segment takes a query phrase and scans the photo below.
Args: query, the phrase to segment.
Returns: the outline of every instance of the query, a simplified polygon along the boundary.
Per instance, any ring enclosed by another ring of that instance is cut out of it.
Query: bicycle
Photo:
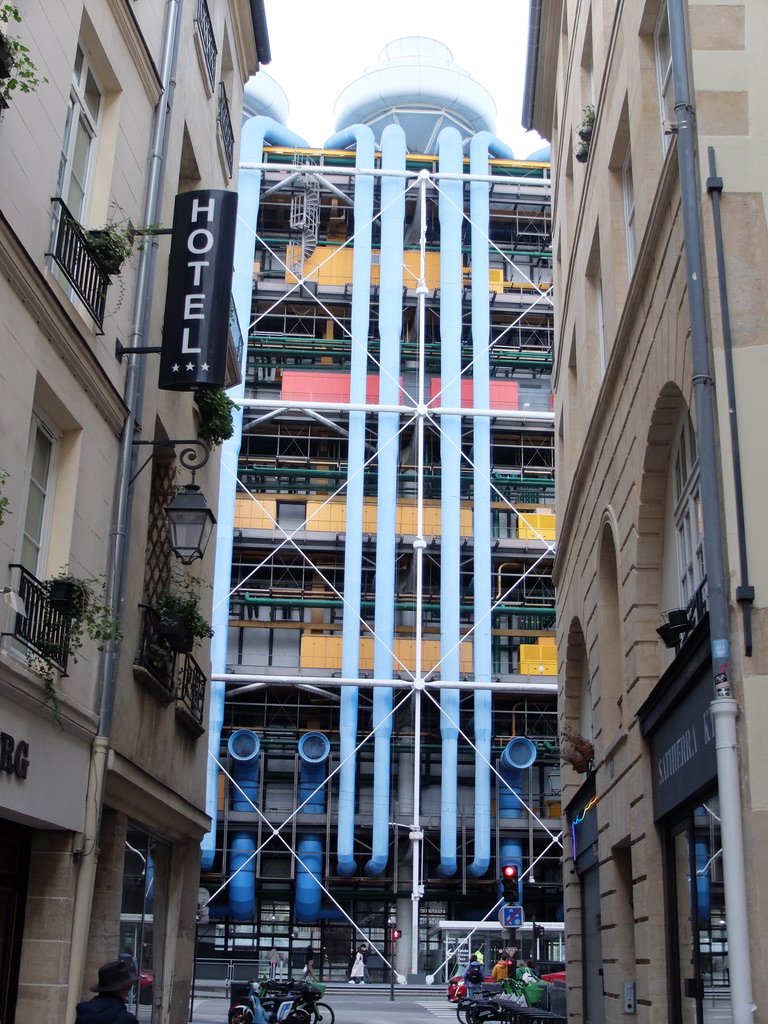
[[[330,1005],[320,1001],[325,989],[323,983],[296,982],[290,981],[283,983],[265,980],[259,982],[251,980],[246,991],[230,1010],[227,1024],[254,1024],[254,1020],[259,1016],[256,1012],[256,999],[266,1015],[268,1024],[335,1024],[335,1013]]]

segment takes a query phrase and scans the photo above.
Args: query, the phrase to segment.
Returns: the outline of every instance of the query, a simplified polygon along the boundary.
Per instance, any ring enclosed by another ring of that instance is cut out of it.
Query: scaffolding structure
[[[207,922],[200,932],[200,956],[258,955],[273,946],[293,957],[300,946],[322,949],[324,977],[343,977],[350,948],[363,937],[378,951],[381,972],[392,962],[401,974],[436,973],[442,953],[435,925],[442,919],[496,920],[501,858],[519,853],[526,911],[540,920],[556,920],[560,911],[560,823],[552,567],[555,547],[550,198],[548,166],[492,159],[480,175],[463,162],[458,174],[445,172],[437,157],[408,157],[398,176],[385,169],[382,156],[363,174],[352,151],[315,151],[297,166],[290,151],[266,147],[259,169],[258,218],[253,233],[253,275],[228,611],[228,637],[214,837],[202,867]],[[245,784],[231,738],[250,732],[257,751]],[[513,780],[504,763],[505,750],[522,737],[534,752]],[[305,737],[322,737],[320,767],[308,777]],[[479,183],[488,198],[487,218],[473,220],[471,191]],[[457,243],[447,251],[446,210],[458,205]],[[455,821],[446,824],[446,786],[454,785]],[[361,182],[371,193],[370,216],[362,219]],[[356,249],[365,245],[367,276],[360,280]],[[352,853],[341,848],[346,828],[355,836]],[[389,934],[395,921],[405,937],[396,947]],[[480,714],[488,714],[489,735],[481,741]],[[479,779],[487,774],[488,800],[482,804]],[[400,262],[393,272],[392,237]],[[454,744],[455,769],[445,758]]]

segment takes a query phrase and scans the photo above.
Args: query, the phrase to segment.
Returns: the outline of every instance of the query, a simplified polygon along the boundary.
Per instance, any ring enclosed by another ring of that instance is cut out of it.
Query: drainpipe
[[[474,673],[476,682],[490,682],[492,669],[491,608],[491,495],[490,418],[486,416],[473,417],[473,439],[474,629],[473,633]],[[486,180],[470,180],[471,257],[471,313],[473,348],[473,408],[490,409],[490,377],[489,362],[490,310],[488,298],[489,264],[488,228],[490,217],[490,186]],[[483,877],[489,869],[491,855],[491,777],[492,695],[490,690],[478,689],[474,697],[475,784],[474,817],[474,859],[467,869],[467,875],[472,878]],[[470,142],[470,174],[487,177],[489,154],[513,160],[512,150],[488,132],[479,132]]]
[[[211,653],[212,677],[226,672],[232,553],[233,548],[238,462],[242,433],[243,408],[233,409],[234,435],[222,444],[217,515],[218,522],[214,572]],[[244,397],[253,279],[254,238],[259,209],[262,174],[261,169],[245,168],[239,174],[238,220],[235,243],[232,294],[239,322],[243,326],[244,342],[241,369],[242,382],[228,392],[233,400]],[[216,853],[218,777],[225,698],[224,680],[212,678],[209,707],[206,812],[211,820],[211,828],[201,841],[201,870],[212,870]],[[265,144],[305,147],[306,142],[271,118],[258,116],[248,120],[241,134],[241,162],[261,162]]]
[[[348,466],[344,565],[345,591],[342,628],[342,678],[358,678],[361,620],[362,552],[366,412],[359,410],[349,414]],[[374,194],[374,177],[358,174],[355,179],[354,210],[356,236],[353,254],[353,286],[351,316],[350,401],[363,405],[366,399],[367,343],[369,329],[372,231]],[[343,686],[341,692],[339,751],[340,761],[337,818],[337,872],[346,877],[358,873],[354,857],[356,769],[355,753],[357,740],[359,692],[357,686]],[[361,169],[374,168],[374,138],[372,130],[366,125],[358,124],[331,137],[326,143],[326,149],[343,149],[356,142],[356,168]]]
[[[72,1020],[80,997],[88,941],[107,773],[107,766],[118,669],[119,645],[113,640],[103,658],[98,729],[92,744],[82,850],[75,854],[79,864],[73,906],[67,999],[65,1019]],[[125,539],[129,529],[131,509],[130,484],[134,455],[133,439],[143,390],[144,370],[142,358],[130,355],[130,348],[141,346],[151,303],[155,242],[141,250],[124,394],[128,413],[121,437],[116,476],[116,501],[106,573],[106,595],[110,606],[120,612],[124,598],[123,581],[127,552]],[[144,204],[144,224],[156,223],[159,218],[162,179],[167,145],[167,132],[173,101],[180,32],[182,0],[167,0],[161,61],[162,92],[155,109],[148,164],[146,193]]]
[[[374,677],[378,679],[393,678],[393,662],[396,588],[395,578],[399,437],[399,413],[379,412],[378,451],[376,581],[374,624]],[[405,178],[396,174],[389,174],[381,180],[380,338],[379,403],[394,406],[402,404],[399,381],[402,320],[403,250],[405,211]],[[392,712],[394,691],[387,687],[376,687],[373,696],[374,761],[372,855],[364,868],[366,875],[379,876],[387,866],[389,849]],[[387,125],[382,134],[382,170],[405,172],[405,132],[397,125]]]
[[[724,558],[725,545],[721,521],[722,499],[715,417],[714,385],[710,365],[710,340],[706,315],[705,272],[700,215],[700,190],[695,151],[694,113],[689,76],[684,0],[668,0],[670,44],[675,95],[676,130],[687,279],[687,292],[691,321],[692,383],[696,410],[705,555],[707,574],[714,698],[710,706],[714,721],[729,956],[732,1024],[750,1024],[754,1014],[744,859],[741,798],[736,727],[738,706],[731,694],[727,580]]]
[[[441,178],[439,212],[441,241],[440,252],[441,386],[440,405],[461,408],[461,366],[462,270],[461,241],[463,218],[463,184],[459,179],[463,166],[462,137],[454,127],[441,130],[438,138],[439,172],[456,175],[456,179]],[[440,556],[441,622],[440,673],[442,679],[458,680],[460,675],[460,530],[461,416],[443,415],[441,419],[441,523]],[[436,870],[440,878],[453,877],[457,871],[457,773],[460,702],[458,689],[441,690],[440,730],[442,741],[440,862]]]
[[[512,819],[519,819],[525,816],[527,809],[521,797],[523,771],[530,767],[536,759],[537,751],[535,744],[526,737],[514,737],[506,746],[499,761],[498,808],[498,817],[500,822]],[[499,844],[499,875],[504,865],[515,864],[518,869],[518,878],[523,879],[523,846],[520,840],[506,839]],[[519,882],[519,903],[523,905],[522,882]]]

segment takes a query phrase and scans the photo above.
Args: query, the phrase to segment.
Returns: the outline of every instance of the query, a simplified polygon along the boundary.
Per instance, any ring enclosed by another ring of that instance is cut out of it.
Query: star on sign
[[[201,364],[201,369],[204,371],[208,371],[209,369],[209,364],[205,363]]]
[[[174,363],[172,366],[172,372],[176,373],[179,372],[180,368],[178,363]]]
[[[187,362],[185,369],[190,372],[194,370],[194,364],[190,362],[188,364]]]

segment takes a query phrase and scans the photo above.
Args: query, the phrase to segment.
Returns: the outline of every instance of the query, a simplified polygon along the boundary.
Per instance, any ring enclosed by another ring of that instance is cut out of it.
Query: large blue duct
[[[233,785],[230,803],[231,811],[252,812],[258,800],[260,769],[260,739],[253,731],[242,729],[231,733],[228,742],[228,750],[231,760],[231,777],[237,785]],[[232,877],[229,886],[229,900],[231,915],[235,920],[252,920],[255,915],[255,838],[252,832],[233,832],[230,847],[229,869]]]
[[[526,809],[521,799],[522,772],[533,764],[537,755],[536,745],[527,737],[514,737],[507,745],[502,753],[499,764],[499,772],[502,781],[499,786],[498,801],[499,819],[519,818],[525,816]]]
[[[231,760],[231,777],[237,785],[233,786],[230,807],[234,811],[252,811],[258,800],[260,768],[260,741],[257,734],[249,730],[242,729],[231,733],[228,742],[228,750]]]
[[[222,444],[217,518],[218,522],[214,572],[211,655],[212,674],[221,674],[226,671],[236,487],[238,461],[242,431],[242,409],[233,411],[235,427],[233,437]],[[239,175],[238,221],[235,244],[232,295],[240,325],[246,338],[251,320],[252,278],[255,228],[257,223],[262,172],[256,169],[242,169]],[[206,871],[213,867],[216,849],[219,762],[225,698],[225,683],[212,679],[210,693],[206,798],[206,811],[211,820],[211,828],[201,841],[201,870]],[[270,118],[254,117],[245,124],[241,136],[241,161],[261,163],[265,143],[306,148],[306,141]],[[244,387],[242,383],[228,392],[232,398],[244,397]],[[241,370],[244,382],[248,347],[244,344]]]
[[[365,412],[350,412],[348,450],[348,473],[346,493],[346,529],[344,563],[344,601],[342,631],[342,677],[355,679],[359,674],[359,659],[361,618],[362,554],[365,442]],[[350,401],[362,405],[366,400],[367,347],[370,313],[371,252],[374,190],[374,177],[358,174],[355,180],[354,214],[356,229],[356,242],[353,252],[353,288],[351,312]],[[337,830],[337,872],[344,877],[356,874],[357,868],[354,858],[356,765],[359,688],[345,685],[341,690],[340,717],[340,755]],[[375,168],[374,139],[371,129],[364,125],[356,124],[326,141],[326,149],[343,149],[357,142],[356,165],[358,169]]]
[[[399,436],[399,414],[380,412],[378,438],[377,531],[376,550],[376,585],[374,619],[374,676],[378,679],[393,678],[396,583],[395,575],[396,555]],[[383,405],[401,405],[399,381],[402,319],[403,257],[405,211],[405,178],[392,173],[381,180],[381,247],[380,270],[380,355],[379,402]],[[374,765],[372,855],[365,867],[365,874],[375,876],[381,874],[387,866],[389,847],[391,752],[393,690],[387,687],[376,687],[373,696]],[[406,151],[405,134],[399,126],[389,124],[382,133],[382,170],[404,172]]]
[[[299,761],[299,777],[298,796],[302,813],[324,814],[326,807],[325,782],[327,778],[327,765],[330,752],[330,742],[323,733],[311,732],[301,737],[298,747]],[[323,843],[320,835],[305,835],[297,843],[297,860],[295,878],[294,916],[297,921],[308,922],[316,921],[321,912],[322,889],[321,885],[323,862]]]
[[[500,820],[523,817],[526,812],[520,797],[522,782],[522,772],[534,763],[537,753],[536,745],[526,737],[515,737],[507,745],[502,753],[499,764],[500,782],[498,789],[498,814]],[[499,846],[499,867],[514,863],[518,869],[518,877],[522,879],[523,867],[523,848],[520,840],[504,839]],[[523,884],[519,882],[520,903],[523,904]]]
[[[327,776],[327,765],[330,752],[330,742],[324,734],[317,732],[309,732],[302,736],[298,745],[298,752],[300,762],[298,795],[302,813],[325,814],[326,799],[325,794],[325,783]]]
[[[454,127],[441,130],[438,141],[439,171],[457,177],[441,179],[439,210],[441,247],[440,254],[440,304],[441,384],[440,405],[456,408],[461,406],[462,265],[463,185],[459,179],[463,166],[463,150],[461,136]],[[440,555],[441,623],[440,674],[442,679],[458,680],[460,672],[460,597],[461,417],[442,415],[441,422],[441,550]],[[457,871],[457,791],[458,739],[460,716],[460,695],[457,689],[441,690],[440,728],[442,744],[441,775],[441,828],[439,877],[453,877]]]
[[[491,421],[486,415],[473,418],[474,625],[473,630],[474,674],[478,682],[490,682],[492,673],[492,625],[491,504]],[[490,407],[490,309],[488,300],[489,260],[490,182],[473,179],[470,184],[471,256],[471,293],[473,360],[473,406],[482,410]],[[467,869],[468,877],[483,877],[491,864],[491,780],[492,692],[478,688],[474,696],[475,789],[474,810],[474,859]],[[489,154],[512,160],[512,150],[489,132],[479,132],[470,142],[470,174],[482,178],[489,174]]]

